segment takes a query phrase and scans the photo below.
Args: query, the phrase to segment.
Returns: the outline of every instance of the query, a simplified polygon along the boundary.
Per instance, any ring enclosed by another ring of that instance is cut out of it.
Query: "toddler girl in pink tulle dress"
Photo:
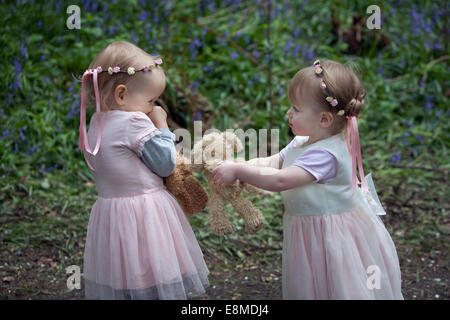
[[[98,198],[91,209],[85,246],[83,271],[85,282],[85,299],[185,299],[189,296],[204,293],[208,283],[208,270],[201,251],[190,225],[176,199],[165,189],[162,177],[169,176],[175,167],[176,157],[173,134],[168,129],[165,111],[154,104],[165,89],[165,75],[161,66],[162,58],[150,55],[129,42],[112,42],[99,53],[83,76],[82,85],[81,114],[79,145],[93,174],[98,192]],[[89,130],[86,133],[85,88],[86,84],[90,88],[88,98],[97,109],[91,118]]]
[[[362,110],[365,102],[365,93],[358,78],[349,67],[333,61],[317,62],[312,66],[300,70],[291,81],[289,88],[291,107],[288,111],[289,125],[296,137],[279,153],[267,158],[257,158],[244,163],[225,162],[214,171],[214,178],[220,184],[227,185],[237,179],[267,190],[280,191],[284,200],[285,210],[283,225],[282,285],[283,299],[403,299],[401,288],[401,274],[395,246],[379,215],[385,213],[379,201],[370,174],[365,177],[363,171],[357,123],[356,119]],[[356,173],[357,165],[361,179],[359,183]]]

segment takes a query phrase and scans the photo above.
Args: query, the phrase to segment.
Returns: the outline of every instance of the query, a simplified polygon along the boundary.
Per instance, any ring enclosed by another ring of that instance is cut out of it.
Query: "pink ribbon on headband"
[[[360,144],[359,133],[357,121],[356,117],[352,116],[347,118],[347,128],[346,137],[348,149],[352,160],[352,193],[354,193],[357,184],[361,184],[363,190],[367,190],[368,189],[363,168]],[[356,168],[357,164],[358,166],[361,182],[358,179],[356,172]],[[350,143],[350,136],[351,138],[351,146]]]
[[[86,151],[94,156],[98,153],[100,147],[103,128],[101,120],[100,107],[100,103],[97,77],[98,77],[98,69],[91,69],[86,71],[83,75],[82,80],[81,95],[80,116],[79,149],[81,149],[83,152],[85,160],[91,170],[95,171],[93,167],[89,162],[86,156]],[[97,134],[97,141],[95,147],[93,151],[92,150],[87,137],[86,124],[86,117],[85,94],[85,87],[87,79],[92,75],[93,77],[94,88],[96,100],[96,107],[98,127]]]

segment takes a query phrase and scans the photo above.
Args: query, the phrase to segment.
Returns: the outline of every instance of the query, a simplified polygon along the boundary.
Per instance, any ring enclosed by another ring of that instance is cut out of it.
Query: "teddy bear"
[[[183,156],[180,152],[177,152],[176,167],[170,176],[164,178],[164,182],[168,191],[175,197],[186,214],[192,214],[200,211],[204,209],[208,202],[208,193],[198,180],[194,176],[189,166],[189,160]]]
[[[249,233],[254,233],[261,229],[264,223],[264,218],[260,211],[254,207],[252,203],[241,195],[243,189],[252,194],[265,193],[253,186],[238,180],[226,187],[222,187],[216,184],[212,176],[212,171],[225,160],[238,161],[246,162],[244,159],[234,159],[234,152],[240,152],[243,148],[242,143],[234,133],[230,132],[213,132],[206,135],[199,141],[194,144],[190,167],[195,172],[204,172],[207,179],[210,192],[208,203],[210,218],[210,224],[212,233],[219,235],[225,235],[235,232],[235,227],[227,217],[225,205],[228,201],[245,221],[245,230]]]

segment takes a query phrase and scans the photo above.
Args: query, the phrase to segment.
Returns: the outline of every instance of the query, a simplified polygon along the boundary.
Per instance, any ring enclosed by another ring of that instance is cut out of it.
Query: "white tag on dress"
[[[373,212],[378,215],[386,215],[386,213],[378,197],[373,181],[371,174],[370,172],[365,178],[367,183],[368,189],[369,190],[365,190],[361,189],[363,195]]]

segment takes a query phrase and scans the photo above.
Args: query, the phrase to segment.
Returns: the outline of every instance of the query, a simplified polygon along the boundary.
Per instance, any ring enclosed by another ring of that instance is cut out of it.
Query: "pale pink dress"
[[[144,113],[115,110],[101,113],[103,126],[103,130],[100,151],[94,156],[87,154],[87,159],[95,169],[93,173],[99,196],[92,208],[89,220],[84,256],[85,298],[90,299],[185,299],[191,295],[203,294],[208,284],[208,269],[204,261],[202,252],[188,221],[177,201],[164,187],[163,180],[148,169],[138,156],[144,143],[158,131],[149,118]],[[96,145],[97,129],[96,112],[91,119],[88,137],[90,145]]]
[[[379,216],[382,206],[375,203],[375,187],[371,184],[370,191],[374,197],[364,194],[358,186],[352,194],[352,162],[343,133],[342,133],[306,146],[298,145],[287,150],[283,163],[283,168],[293,165],[298,158],[309,150],[323,150],[333,154],[337,161],[337,175],[331,182],[322,184],[314,183],[282,192],[285,208],[283,225],[284,229],[282,272],[284,299],[315,299],[319,300],[338,299],[403,299],[401,288],[401,273],[395,245]]]

